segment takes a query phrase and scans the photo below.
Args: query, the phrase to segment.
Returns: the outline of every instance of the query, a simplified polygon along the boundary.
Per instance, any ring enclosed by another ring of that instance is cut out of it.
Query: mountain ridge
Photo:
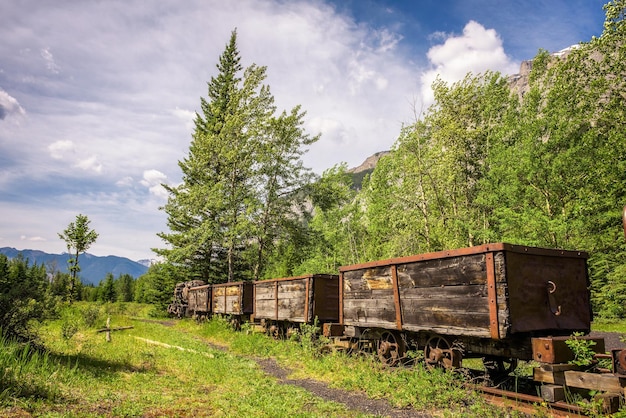
[[[128,274],[135,278],[140,276],[147,272],[148,268],[146,261],[137,262],[127,258],[112,255],[104,256],[98,256],[87,253],[79,255],[79,265],[81,269],[78,275],[83,283],[97,285],[106,277],[107,273],[111,273],[114,277],[118,277],[119,275]],[[5,255],[10,259],[16,258],[20,254],[32,264],[44,265],[49,273],[56,271],[64,273],[68,273],[68,267],[67,263],[70,256],[68,253],[56,254],[47,253],[43,251],[31,249],[20,250],[10,247],[1,247],[0,253]]]

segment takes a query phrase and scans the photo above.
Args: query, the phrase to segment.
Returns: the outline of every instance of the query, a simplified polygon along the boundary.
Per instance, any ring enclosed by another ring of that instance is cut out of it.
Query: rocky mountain
[[[529,76],[532,69],[532,60],[521,61],[519,74],[515,74],[508,77],[509,86],[513,92],[517,93],[521,98],[529,89]],[[573,45],[558,51],[550,54],[552,58],[550,65],[556,62],[556,59],[565,59],[573,50],[577,49],[581,45]]]
[[[358,190],[360,190],[362,186],[362,182],[365,176],[373,172],[379,160],[390,153],[390,151],[380,151],[367,158],[362,164],[357,167],[352,168],[347,171],[352,174],[353,180],[353,187]]]
[[[79,265],[81,269],[79,276],[83,283],[98,285],[100,281],[104,279],[107,273],[112,273],[114,277],[124,274],[128,274],[136,278],[147,272],[148,268],[145,264],[133,261],[127,258],[115,256],[97,256],[87,253],[79,255]],[[58,271],[68,273],[68,263],[69,256],[67,253],[59,254],[51,254],[36,250],[27,249],[23,250],[8,247],[4,247],[0,249],[0,254],[4,254],[10,259],[15,258],[21,253],[24,258],[29,260],[30,264],[44,265],[48,272]]]
[[[519,73],[508,76],[508,81],[510,89],[521,97],[529,91],[529,77],[532,67],[532,60],[521,61]],[[360,189],[364,177],[372,172],[381,158],[389,154],[391,151],[380,151],[367,158],[360,166],[349,169],[348,172],[353,173],[353,182],[355,188]],[[558,51],[550,54],[553,59],[552,63],[556,62],[556,59],[564,59],[574,50],[580,45],[573,45]]]

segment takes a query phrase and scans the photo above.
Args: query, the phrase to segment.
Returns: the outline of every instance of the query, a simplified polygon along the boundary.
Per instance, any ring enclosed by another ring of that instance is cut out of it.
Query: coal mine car
[[[552,402],[563,400],[564,387],[606,392],[614,400],[626,395],[626,349],[615,349],[606,354],[604,339],[589,337],[592,318],[587,263],[588,253],[496,243],[472,247],[375,261],[340,267],[338,275],[316,274],[251,282],[236,282],[209,285],[191,282],[181,283],[176,286],[170,312],[180,317],[193,315],[200,319],[213,315],[226,316],[237,329],[246,320],[276,337],[283,336],[305,324],[319,324],[333,346],[356,350],[373,351],[381,361],[389,365],[403,364],[409,351],[423,350],[423,360],[427,367],[460,368],[464,358],[479,358],[483,361],[486,382],[504,382],[520,360],[534,360],[540,365],[533,368],[533,382],[540,384],[542,398]],[[575,354],[567,344],[573,337],[589,342],[598,359],[605,358],[613,364],[609,372],[581,370],[571,363]]]
[[[339,318],[339,275],[317,274],[310,274],[301,276],[258,281],[254,281],[254,320],[259,321],[266,332],[274,336],[283,335],[291,329],[296,329],[301,323],[312,324],[316,321],[320,324],[337,322]]]
[[[427,364],[449,367],[457,367],[463,357],[484,357],[497,360],[498,366],[509,359],[533,360],[532,337],[568,336],[575,332],[589,333],[592,318],[587,271],[587,254],[583,252],[536,248],[502,243],[496,243],[449,251],[444,251],[340,267],[340,323],[328,329],[329,335],[340,333],[353,338],[375,340],[380,359],[391,364],[400,360],[408,346],[423,348]]]
[[[206,319],[210,317],[212,310],[212,286],[211,284],[193,287],[188,290],[188,307],[189,315],[199,320]]]
[[[239,325],[243,321],[248,321],[253,311],[253,283],[241,281],[239,282],[231,282],[212,285],[212,314],[215,315],[227,316],[232,319],[234,324]]]
[[[174,291],[173,299],[166,311],[171,315],[180,318],[191,315],[188,309],[189,301],[189,290],[194,287],[200,286],[205,284],[205,282],[201,280],[191,280],[193,281],[181,282],[176,285]]]

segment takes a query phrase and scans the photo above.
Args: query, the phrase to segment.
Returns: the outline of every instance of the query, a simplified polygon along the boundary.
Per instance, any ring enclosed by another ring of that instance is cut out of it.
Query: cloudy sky
[[[355,167],[371,154],[391,147],[403,124],[409,123],[427,107],[432,96],[428,86],[437,75],[448,81],[460,80],[468,71],[476,73],[489,69],[512,75],[517,72],[521,61],[532,58],[540,48],[553,52],[602,34],[604,0],[292,0],[154,0],[24,0],[1,2],[0,17],[0,246],[62,253],[66,245],[56,236],[80,213],[87,215],[100,237],[88,252],[97,255],[119,255],[135,260],[155,257],[150,249],[164,246],[155,233],[166,230],[166,216],[160,209],[167,197],[160,183],[179,184],[181,175],[177,162],[187,155],[192,131],[192,122],[216,65],[233,29],[237,28],[242,65],[267,65],[268,82],[280,111],[301,104],[307,112],[307,131],[322,137],[305,155],[305,164],[319,174],[341,161]]]

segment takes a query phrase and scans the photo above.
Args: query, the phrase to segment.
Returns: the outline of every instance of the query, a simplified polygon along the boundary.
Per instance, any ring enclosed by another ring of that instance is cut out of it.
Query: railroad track
[[[468,387],[482,394],[484,399],[491,404],[505,408],[510,408],[520,412],[532,415],[537,414],[538,409],[554,417],[586,416],[583,408],[577,405],[560,402],[548,402],[538,396],[521,393],[485,386],[470,384]]]

